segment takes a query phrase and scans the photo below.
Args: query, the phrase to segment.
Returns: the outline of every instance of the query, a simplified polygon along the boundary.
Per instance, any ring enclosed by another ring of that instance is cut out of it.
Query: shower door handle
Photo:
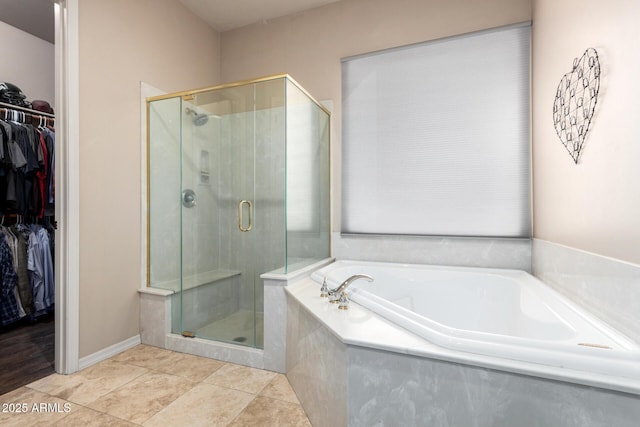
[[[238,227],[241,232],[247,232],[251,230],[253,226],[253,209],[251,201],[245,200],[241,200],[238,205]],[[243,212],[244,211],[243,206],[246,204],[248,207],[248,214],[249,223],[247,227],[244,227]]]

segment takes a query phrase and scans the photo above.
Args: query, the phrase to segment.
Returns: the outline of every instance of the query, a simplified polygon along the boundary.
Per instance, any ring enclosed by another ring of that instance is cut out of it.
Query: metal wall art
[[[580,154],[595,111],[600,84],[601,71],[597,51],[592,48],[588,48],[581,57],[574,59],[572,71],[563,76],[557,88],[553,109],[553,119],[556,133],[576,164]]]

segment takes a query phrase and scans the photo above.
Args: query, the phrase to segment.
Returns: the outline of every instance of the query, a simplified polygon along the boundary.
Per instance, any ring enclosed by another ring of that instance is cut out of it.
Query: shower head
[[[209,119],[209,116],[205,114],[197,114],[194,119],[194,121],[193,121],[196,126],[201,126],[207,123]]]
[[[218,118],[220,117],[216,115],[211,115],[202,113],[198,113],[198,112],[190,108],[186,108],[185,110],[186,114],[190,114],[194,116],[193,122],[195,126],[201,126],[205,125],[208,121],[211,116]]]

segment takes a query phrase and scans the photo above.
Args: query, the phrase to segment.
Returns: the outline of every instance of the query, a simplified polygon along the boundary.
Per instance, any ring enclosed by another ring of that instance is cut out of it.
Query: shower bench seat
[[[182,290],[186,290],[222,281],[235,276],[239,276],[242,273],[239,271],[223,269],[219,269],[206,272],[198,273],[184,277],[182,284]],[[180,291],[180,279],[171,279],[173,280],[160,281],[151,285],[151,288],[160,289],[170,291],[173,293]]]

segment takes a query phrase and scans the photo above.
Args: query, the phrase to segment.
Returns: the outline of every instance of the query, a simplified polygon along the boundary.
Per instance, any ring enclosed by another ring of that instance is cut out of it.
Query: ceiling
[[[53,0],[0,0],[0,20],[8,24],[49,42],[54,44],[54,5]]]
[[[335,2],[340,0],[177,0],[196,15],[200,17],[217,31],[222,32],[254,23],[300,12]],[[8,24],[54,44],[54,13],[53,0],[0,0],[0,20]]]
[[[222,32],[254,23],[300,12],[335,2],[340,0],[178,0],[195,14],[200,17],[216,30]]]

